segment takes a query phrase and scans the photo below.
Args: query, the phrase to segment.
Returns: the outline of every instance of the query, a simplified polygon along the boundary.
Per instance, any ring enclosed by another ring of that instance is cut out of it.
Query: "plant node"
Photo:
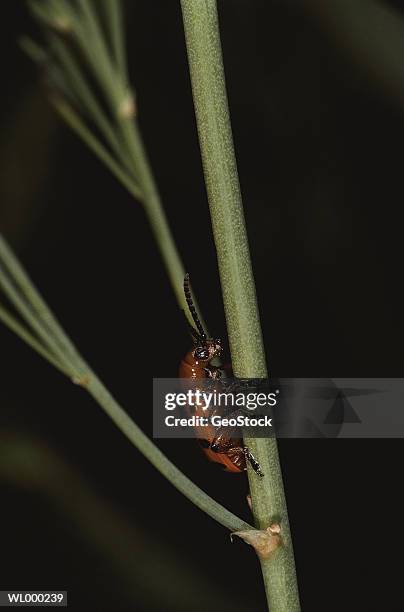
[[[265,530],[246,530],[233,532],[231,535],[231,541],[233,536],[239,537],[254,548],[260,559],[268,559],[272,553],[282,545],[281,528],[278,523],[274,523]]]
[[[118,116],[124,119],[130,119],[134,118],[137,114],[136,102],[134,94],[129,90],[119,106],[118,111]]]
[[[61,15],[54,18],[51,23],[52,28],[56,30],[58,32],[62,34],[68,34],[72,32],[73,28],[72,23],[68,16],[64,15]]]
[[[76,385],[80,386],[87,389],[90,383],[90,379],[89,375],[83,375],[81,376],[73,376],[71,379],[72,383]]]

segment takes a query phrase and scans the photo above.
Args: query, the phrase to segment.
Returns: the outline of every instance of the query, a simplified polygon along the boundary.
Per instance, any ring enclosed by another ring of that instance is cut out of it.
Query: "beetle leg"
[[[234,441],[229,437],[227,432],[222,430],[224,429],[220,427],[216,432],[216,434],[213,439],[210,446],[211,450],[216,453],[223,454],[227,453],[230,448],[234,445]]]
[[[220,379],[222,375],[222,371],[221,368],[214,366],[209,365],[208,367],[204,368],[208,378],[216,379]]]
[[[251,452],[248,447],[244,447],[244,452],[246,460],[247,461],[249,462],[255,473],[261,477],[265,476],[264,475],[261,470],[260,464],[258,462],[254,456]]]

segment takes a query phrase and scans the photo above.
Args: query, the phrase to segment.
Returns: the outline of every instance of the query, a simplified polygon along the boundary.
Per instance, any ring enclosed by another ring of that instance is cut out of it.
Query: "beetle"
[[[214,338],[208,338],[200,321],[193,302],[190,287],[189,274],[186,274],[184,280],[184,293],[189,310],[196,327],[190,326],[194,344],[193,348],[189,350],[180,364],[179,371],[179,377],[185,379],[190,378],[194,380],[207,378],[212,379],[220,385],[220,379],[223,375],[223,369],[212,364],[213,359],[221,357],[222,349],[221,340]],[[259,463],[250,451],[243,443],[242,438],[230,438],[227,430],[210,425],[206,427],[195,428],[196,436],[205,454],[209,460],[223,465],[226,471],[236,473],[245,472],[248,461],[256,474],[262,477],[263,475]],[[233,417],[240,409],[234,408],[230,413]],[[196,414],[199,408],[194,408]]]

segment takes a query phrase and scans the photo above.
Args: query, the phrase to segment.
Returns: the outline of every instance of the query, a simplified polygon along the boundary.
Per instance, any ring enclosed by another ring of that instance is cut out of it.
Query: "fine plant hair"
[[[170,230],[147,157],[137,122],[136,96],[129,80],[125,47],[121,0],[27,0],[28,8],[41,29],[42,44],[26,37],[21,39],[21,46],[46,76],[49,101],[60,116],[143,208],[148,220],[179,307],[183,310],[193,327],[198,319],[202,330],[206,328],[195,301],[195,314],[191,311],[183,286],[185,271]],[[89,393],[136,448],[185,496],[208,515],[253,546],[260,559],[268,603],[272,612],[296,612],[300,609],[291,538],[276,439],[245,439],[245,444],[259,460],[265,477],[257,478],[252,469],[248,468],[254,526],[247,523],[211,498],[170,462],[121,407],[74,345],[14,254],[4,238],[0,236],[0,285],[13,310],[0,303],[0,319],[16,334],[62,373]],[[199,138],[219,269],[234,374],[241,378],[266,378],[267,371],[229,116],[225,85],[216,0],[181,0],[181,4]]]

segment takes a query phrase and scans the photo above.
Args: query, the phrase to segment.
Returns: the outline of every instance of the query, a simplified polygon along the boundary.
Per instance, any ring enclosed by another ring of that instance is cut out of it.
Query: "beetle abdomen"
[[[216,430],[213,425],[204,427],[199,427],[195,428],[195,434],[206,457],[211,461],[222,465],[228,472],[238,473],[245,470],[245,458],[241,439],[232,440],[227,438],[217,449],[212,450],[211,446],[216,437]],[[190,378],[195,380],[209,377],[207,370],[209,369],[209,364],[202,364],[194,358],[194,351],[190,350],[181,362],[179,369],[179,377],[186,379]],[[202,407],[198,408],[192,408],[188,407],[187,411],[189,415],[195,414],[200,411],[202,414]]]

